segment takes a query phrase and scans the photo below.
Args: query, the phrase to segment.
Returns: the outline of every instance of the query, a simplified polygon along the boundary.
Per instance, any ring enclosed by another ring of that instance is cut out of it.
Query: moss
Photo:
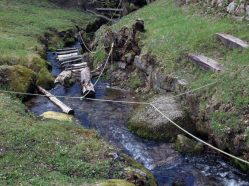
[[[136,169],[141,171],[147,175],[145,176],[149,179],[143,184],[146,186],[156,186],[157,184],[156,180],[152,173],[148,170],[142,165],[130,157],[124,154],[123,155],[122,153],[121,158],[124,159],[126,165],[131,166],[127,169],[128,171],[128,176],[130,176],[129,174],[135,175],[134,174],[134,173],[137,174],[136,171]],[[136,175],[139,177],[142,175]]]
[[[0,69],[0,75],[2,83],[0,84],[6,85],[6,87],[12,90],[20,92],[29,92],[34,84],[35,74],[34,72],[26,67],[19,65],[15,65],[11,66],[1,66]]]
[[[233,164],[239,168],[239,169],[248,174],[249,174],[249,165],[245,163],[243,163],[237,160],[235,160],[234,159]]]
[[[202,144],[194,141],[191,139],[190,139],[183,135],[178,135],[175,143],[174,146],[177,151],[185,154],[198,154],[202,152],[204,148]]]
[[[41,86],[46,89],[50,89],[54,84],[54,79],[50,72],[49,73],[48,69],[44,68],[42,68],[39,72],[37,76],[36,85]]]
[[[73,120],[73,116],[67,114],[50,111],[46,111],[48,112],[43,113],[41,116],[46,119],[52,119],[61,121],[65,121],[72,122]]]

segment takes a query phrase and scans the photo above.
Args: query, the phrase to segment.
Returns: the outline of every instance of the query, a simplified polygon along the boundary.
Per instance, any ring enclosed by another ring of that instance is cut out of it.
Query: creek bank
[[[143,33],[139,30],[134,29],[136,24],[144,25],[143,20],[138,20],[130,27],[125,26],[115,32],[108,28],[102,28],[96,36],[94,43],[97,49],[97,58],[101,53],[101,47],[105,47],[106,53],[110,47],[110,45],[114,40],[115,44],[112,65],[107,71],[107,77],[113,85],[130,90],[134,90],[141,97],[147,100],[152,97],[160,97],[160,94],[164,94],[167,100],[165,93],[171,93],[180,94],[188,91],[187,86],[188,84],[186,80],[180,79],[173,74],[167,74],[156,56],[152,55],[148,52],[143,50],[143,45],[141,41],[143,38]],[[184,114],[188,119],[184,126],[190,126],[189,128],[193,129],[197,135],[202,137],[205,140],[226,151],[248,160],[248,147],[246,129],[242,128],[232,132],[231,129],[220,136],[215,131],[210,124],[210,113],[218,113],[214,110],[224,111],[233,109],[233,104],[229,105],[217,102],[214,100],[209,101],[207,107],[203,111],[202,106],[203,101],[208,99],[206,92],[202,95],[195,93],[188,92],[188,93],[178,97],[177,102],[181,107]],[[148,119],[142,119],[141,122],[134,122],[134,118],[139,119],[139,115],[145,117],[148,113],[143,111],[146,110],[139,108],[131,118],[131,122],[129,122],[130,129],[140,136],[155,139],[157,138],[154,134],[159,132],[156,127],[152,127],[153,122],[148,124]],[[245,108],[245,113],[242,119],[242,122],[247,122],[246,117],[247,116],[246,112],[247,108]],[[103,37],[99,36],[99,33],[105,33]],[[245,164],[243,170],[249,170]],[[164,139],[159,134],[158,139]],[[237,145],[241,142],[243,145]],[[235,138],[231,136],[236,136]]]

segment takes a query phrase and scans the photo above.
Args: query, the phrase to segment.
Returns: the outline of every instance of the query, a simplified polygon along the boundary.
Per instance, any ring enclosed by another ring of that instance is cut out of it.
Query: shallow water
[[[138,137],[128,130],[126,126],[128,120],[134,109],[134,105],[128,105],[117,103],[108,103],[89,101],[82,101],[78,99],[60,99],[75,110],[75,116],[85,128],[95,128],[101,136],[107,141],[113,145],[121,149],[126,153],[141,163],[153,173],[157,179],[159,185],[171,185],[176,182],[183,185],[193,186],[194,185],[227,185],[242,186],[249,185],[249,176],[242,173],[228,164],[219,156],[207,153],[197,156],[183,156],[175,151],[173,149],[171,144],[165,143],[161,143],[145,140]],[[134,95],[125,91],[108,88],[109,87],[108,83],[104,81],[100,81],[97,85],[96,90],[96,98],[102,98],[107,99],[133,101],[135,100]],[[39,115],[47,111],[56,111],[60,112],[60,110],[45,97],[34,97],[26,103],[28,108],[37,115]],[[58,96],[81,96],[79,83],[77,83],[67,89],[59,85],[58,85],[53,89],[50,92]],[[53,68],[52,72],[55,77],[60,73],[60,69],[52,53],[48,53],[48,59],[51,63]]]

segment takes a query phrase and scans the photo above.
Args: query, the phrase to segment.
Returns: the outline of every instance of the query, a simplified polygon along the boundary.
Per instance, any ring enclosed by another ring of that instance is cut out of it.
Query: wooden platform
[[[217,33],[216,36],[217,34],[217,39],[221,41],[224,45],[230,48],[243,48],[241,49],[249,48],[249,43],[238,38],[234,36],[228,34],[222,33]]]
[[[211,70],[215,72],[218,72],[223,70],[220,64],[216,61],[212,59],[202,55],[194,54],[191,53],[189,54],[188,55],[189,60],[200,66],[202,69],[207,70]]]

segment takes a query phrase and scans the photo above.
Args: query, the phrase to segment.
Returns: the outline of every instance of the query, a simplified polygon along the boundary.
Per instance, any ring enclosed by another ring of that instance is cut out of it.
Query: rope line
[[[194,135],[189,132],[176,123],[167,116],[157,107],[152,103],[154,102],[148,103],[150,102],[141,102],[123,101],[119,101],[103,99],[85,98],[83,98],[83,99],[88,100],[102,102],[118,103],[127,104],[133,104],[148,105],[150,106],[161,115],[176,127],[191,137],[205,145],[231,158],[235,159],[248,165],[249,165],[249,162],[243,159],[231,154],[224,151],[206,142]],[[49,97],[41,94],[35,94],[23,93],[11,91],[0,90],[0,92],[10,93],[28,95],[33,95],[45,97]],[[65,98],[77,99],[81,98],[82,99],[82,97],[76,97],[58,96],[52,96],[50,97]]]

